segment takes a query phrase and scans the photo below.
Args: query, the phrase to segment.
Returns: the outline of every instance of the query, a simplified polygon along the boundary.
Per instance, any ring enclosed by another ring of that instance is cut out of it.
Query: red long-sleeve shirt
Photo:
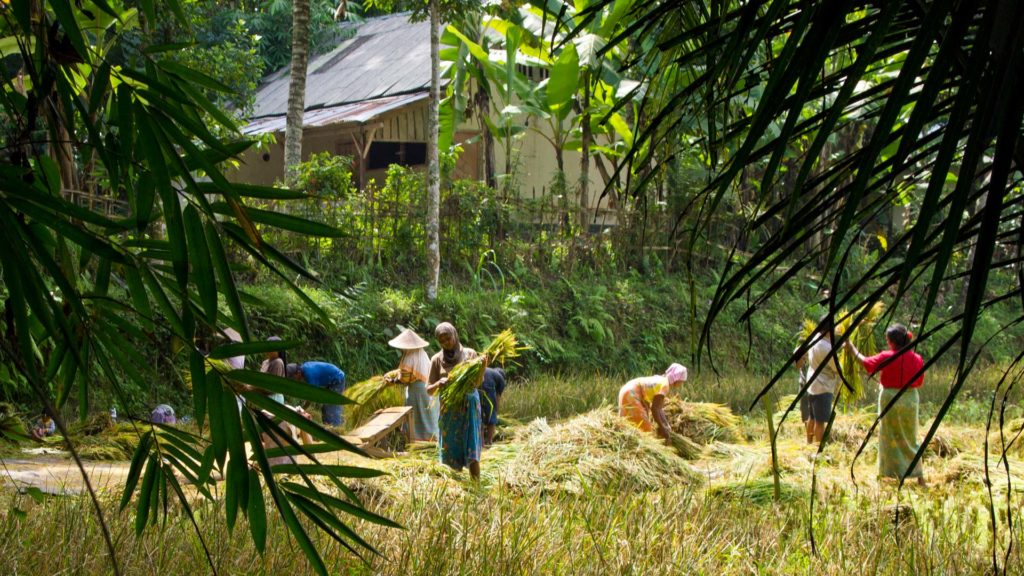
[[[873,375],[881,369],[880,383],[883,388],[890,388],[899,389],[908,385],[913,388],[921,387],[924,380],[922,369],[924,364],[922,357],[915,352],[908,350],[901,353],[894,359],[886,363],[891,358],[897,355],[896,351],[890,349],[864,359],[862,363],[866,371]],[[918,376],[911,381],[916,374]]]

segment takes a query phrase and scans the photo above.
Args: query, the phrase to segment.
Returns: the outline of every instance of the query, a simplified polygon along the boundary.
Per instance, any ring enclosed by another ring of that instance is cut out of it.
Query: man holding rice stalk
[[[664,412],[664,408],[667,395],[687,380],[687,368],[681,364],[672,363],[664,374],[637,378],[629,381],[620,389],[618,397],[619,415],[628,420],[642,430],[648,432],[654,431],[652,420],[656,423],[658,436],[663,437],[668,445],[672,445],[672,431]]]
[[[446,321],[436,326],[435,335],[441,349],[431,360],[427,391],[440,396],[441,406],[439,425],[439,450],[442,463],[456,470],[468,467],[472,478],[478,481],[480,477],[481,435],[481,404],[478,389],[482,383],[486,369],[491,362],[503,362],[518,355],[519,348],[516,338],[509,329],[496,336],[481,355],[472,349],[461,346],[456,328]]]
[[[806,422],[806,432],[809,442],[821,443],[828,423],[831,419],[836,390],[840,379],[839,372],[838,354],[832,354],[831,336],[835,328],[831,316],[827,315],[821,318],[810,348],[806,351],[807,377],[811,381],[806,393],[809,399],[810,417]],[[797,360],[803,365],[804,358]]]

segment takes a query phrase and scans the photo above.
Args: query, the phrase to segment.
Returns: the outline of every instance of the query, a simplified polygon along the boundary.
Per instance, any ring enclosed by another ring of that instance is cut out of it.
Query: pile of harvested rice
[[[701,445],[706,445],[716,441],[737,442],[741,440],[743,436],[740,426],[740,418],[733,413],[727,406],[713,403],[706,403],[686,402],[674,397],[670,397],[666,401],[664,411],[669,424],[673,432],[680,434]]]
[[[580,493],[588,489],[651,490],[681,483],[692,484],[701,482],[701,476],[654,436],[641,431],[605,407],[586,413],[551,427],[541,418],[524,428],[521,445],[507,448],[514,451],[499,475],[504,484],[514,489],[525,491],[541,490]]]
[[[994,421],[989,438],[989,448],[993,453],[1000,454],[1005,449],[1009,455],[1024,458],[1024,418],[1017,418],[1004,424],[1001,436],[998,427],[998,423]]]
[[[111,424],[109,428],[103,428],[95,425],[84,427],[94,433],[73,438],[80,457],[87,460],[108,461],[126,460],[131,459],[138,445],[140,432],[145,431],[149,426],[141,426],[137,428],[129,423]]]

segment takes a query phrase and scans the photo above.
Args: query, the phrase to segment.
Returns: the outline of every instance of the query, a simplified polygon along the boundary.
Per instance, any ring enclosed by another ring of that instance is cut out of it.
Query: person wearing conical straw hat
[[[643,431],[652,432],[656,423],[658,436],[662,437],[669,444],[671,440],[671,429],[664,412],[664,406],[668,393],[687,380],[687,369],[679,363],[672,363],[663,375],[658,375],[636,378],[626,383],[620,390],[618,397],[619,415],[628,420]]]
[[[480,480],[480,461],[482,445],[481,430],[481,404],[478,389],[473,389],[466,397],[465,409],[447,409],[442,405],[439,421],[439,448],[442,463],[458,471],[465,467],[469,468],[470,474],[474,480]],[[448,383],[449,374],[460,363],[472,360],[479,355],[475,350],[462,346],[459,340],[458,333],[453,325],[445,321],[436,327],[435,336],[441,349],[431,360],[427,391],[433,395]],[[486,357],[484,366],[486,370]]]
[[[411,437],[418,441],[434,441],[438,435],[439,401],[427,393],[427,383],[430,372],[430,359],[424,349],[430,344],[412,330],[407,328],[388,342],[389,346],[402,351],[402,356],[397,370],[393,372],[391,378],[394,382],[404,384],[406,391],[406,406],[413,407]]]

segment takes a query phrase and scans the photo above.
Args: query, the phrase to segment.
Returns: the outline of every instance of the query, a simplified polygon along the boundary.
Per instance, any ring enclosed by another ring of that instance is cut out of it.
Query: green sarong
[[[881,477],[901,478],[905,474],[919,447],[917,439],[919,396],[917,389],[908,389],[883,417],[880,426],[878,450],[878,472]],[[879,414],[898,392],[899,389],[881,388],[879,395]],[[922,477],[923,472],[919,461],[913,471],[905,476],[909,478]]]

